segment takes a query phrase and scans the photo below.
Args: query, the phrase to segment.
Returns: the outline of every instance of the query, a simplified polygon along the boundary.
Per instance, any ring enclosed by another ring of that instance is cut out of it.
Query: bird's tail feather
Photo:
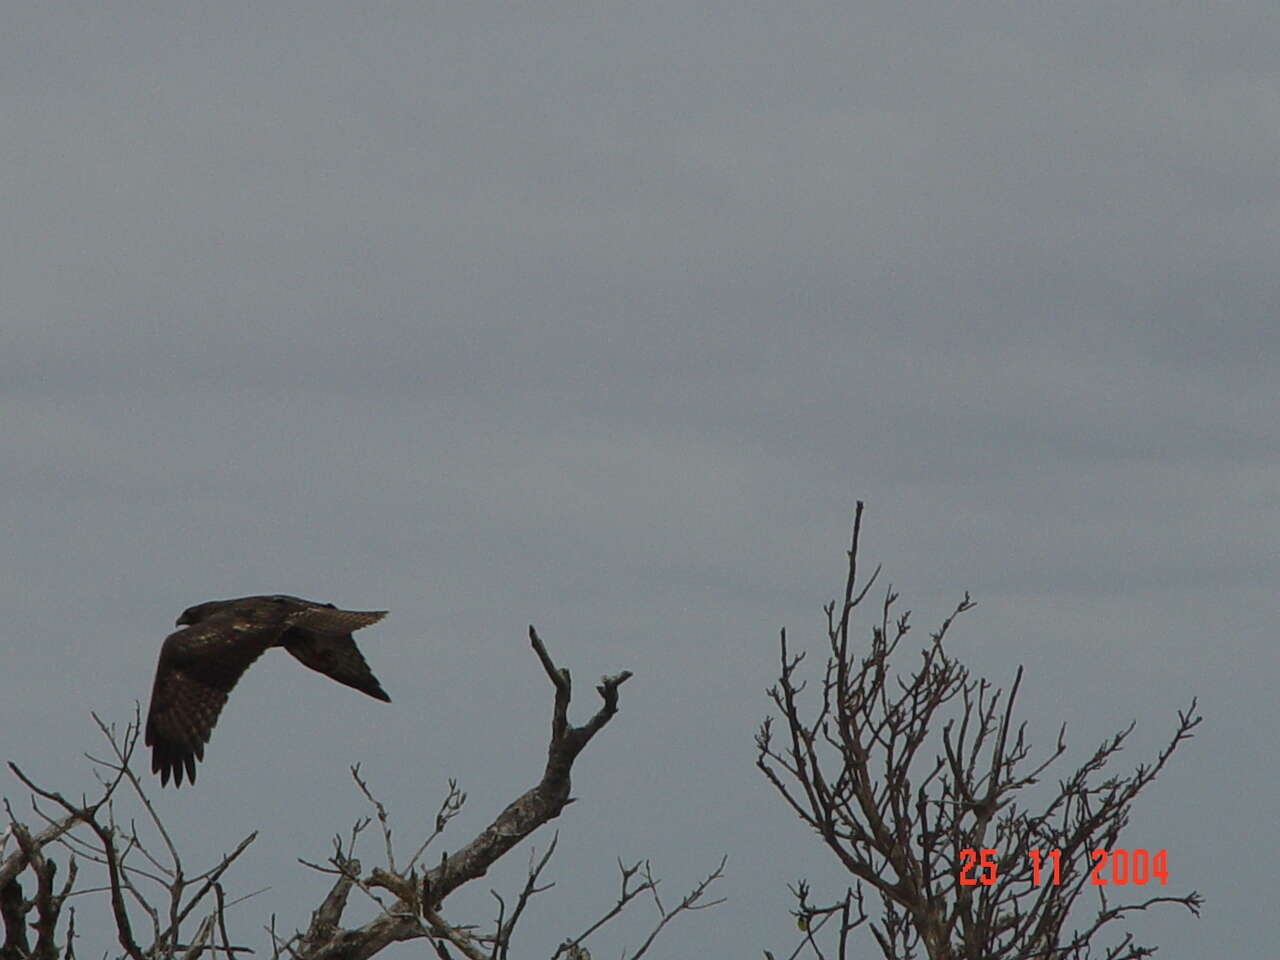
[[[350,611],[325,607],[311,607],[292,621],[292,626],[323,633],[347,634],[378,622],[387,615],[387,611]]]

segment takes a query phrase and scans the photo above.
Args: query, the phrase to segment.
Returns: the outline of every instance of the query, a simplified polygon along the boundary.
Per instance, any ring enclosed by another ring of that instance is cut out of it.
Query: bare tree
[[[812,902],[808,882],[791,886],[800,938],[788,957],[846,957],[852,931],[866,924],[886,960],[926,957],[939,960],[1086,960],[1096,947],[1107,960],[1134,960],[1154,953],[1116,925],[1126,914],[1169,902],[1199,914],[1200,894],[1140,896],[1148,884],[1165,885],[1167,853],[1118,847],[1134,802],[1201,721],[1194,701],[1179,717],[1173,736],[1153,761],[1124,776],[1104,773],[1134,728],[1133,723],[1106,741],[1034,809],[1029,795],[1065,749],[1065,724],[1048,755],[1035,761],[1024,723],[1014,723],[1014,707],[1024,670],[1017,668],[1008,693],[971,673],[944,649],[954,619],[975,606],[967,594],[927,642],[913,671],[904,676],[890,666],[909,630],[909,612],[896,613],[897,594],[887,589],[872,626],[869,648],[850,643],[850,620],[876,582],[880,568],[859,584],[858,559],[863,503],[857,503],[842,602],[828,604],[826,660],[817,689],[807,696],[800,669],[806,653],[793,651],[782,631],[780,680],[769,692],[780,717],[767,717],[756,735],[757,766],[804,823],[811,827],[855,882],[835,903]],[[875,920],[864,909],[867,889],[881,904]],[[1135,886],[1140,893],[1132,903],[1112,900]],[[1114,930],[1118,939],[1106,948],[1095,946]]]
[[[8,826],[0,840],[0,918],[5,935],[0,960],[71,960],[75,954],[75,910],[67,901],[73,896],[100,893],[109,899],[120,955],[136,960],[197,959],[205,954],[229,956],[253,952],[228,933],[228,909],[247,897],[231,898],[224,885],[225,874],[256,837],[251,834],[214,864],[193,876],[186,871],[179,849],[159,819],[131,765],[140,727],[138,713],[123,733],[95,718],[113,753],[107,758],[91,758],[98,776],[96,799],[75,801],[37,784],[12,762],[8,766],[31,794],[31,809],[43,826],[29,828],[6,799]],[[337,839],[328,864],[305,864],[335,878],[304,929],[278,933],[274,917],[268,927],[273,957],[300,960],[364,960],[397,941],[427,940],[441,960],[457,955],[475,960],[507,960],[516,926],[534,897],[554,885],[541,879],[557,842],[530,856],[527,880],[510,903],[495,891],[496,915],[490,927],[452,922],[443,915],[445,900],[457,889],[484,876],[500,858],[571,803],[571,770],[576,757],[618,711],[618,688],[632,675],[627,671],[603,678],[597,689],[603,704],[585,725],[575,727],[567,720],[572,691],[569,671],[556,666],[532,626],[530,643],[555,691],[546,769],[538,783],[508,804],[488,826],[468,842],[427,868],[424,855],[466,803],[466,795],[453,780],[439,809],[423,818],[431,827],[413,855],[400,859],[393,845],[389,814],[354,766],[351,775],[373,810],[371,816],[356,823],[346,838]],[[628,866],[620,862],[621,888],[615,902],[602,907],[604,914],[561,942],[553,958],[591,960],[585,944],[611,920],[642,897],[651,900],[656,914],[650,934],[630,955],[638,960],[673,917],[720,903],[706,898],[708,888],[723,875],[724,861],[676,904],[664,906],[648,861]],[[381,825],[383,865],[366,872],[355,855],[356,843],[375,816]],[[142,806],[164,851],[152,852],[135,824],[117,815],[117,805],[130,794]],[[359,891],[372,904],[371,916],[348,927],[345,920],[352,891]],[[103,886],[86,888],[80,883],[79,862],[95,863],[106,874]],[[57,883],[57,853],[65,854],[66,878]]]

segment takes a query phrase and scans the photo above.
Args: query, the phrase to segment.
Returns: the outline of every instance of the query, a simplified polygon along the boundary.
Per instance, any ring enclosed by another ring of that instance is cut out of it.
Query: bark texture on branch
[[[804,651],[780,636],[780,676],[768,695],[778,710],[758,728],[756,765],[800,820],[812,829],[855,883],[834,901],[813,903],[803,880],[792,887],[802,950],[846,954],[852,932],[866,922],[884,958],[917,957],[941,960],[1087,960],[1102,929],[1128,911],[1174,902],[1197,914],[1202,900],[1198,892],[1099,910],[1093,922],[1072,931],[1073,907],[1091,888],[1086,864],[1093,849],[1115,849],[1135,802],[1201,721],[1194,702],[1180,714],[1171,740],[1155,759],[1127,776],[1104,773],[1133,728],[1132,724],[1105,743],[1054,792],[1032,790],[1066,751],[1065,724],[1044,756],[1035,757],[1025,723],[1014,719],[1024,668],[1017,666],[1008,691],[970,672],[948,648],[952,623],[975,606],[967,594],[919,647],[914,668],[898,669],[913,636],[908,611],[898,612],[896,592],[888,588],[871,624],[869,642],[859,642],[850,629],[881,569],[860,581],[859,552],[864,504],[857,502],[842,591],[826,608],[825,662],[806,676]],[[1030,853],[1053,850],[1061,856],[1062,882],[1038,883]],[[1127,939],[1106,953],[1108,960],[1139,960],[1151,951]],[[873,919],[863,911],[863,887],[878,895],[881,915]],[[976,855],[992,851],[996,859],[972,876]],[[814,937],[825,925],[827,946],[819,947]]]
[[[365,960],[393,942],[422,938],[434,932],[423,917],[432,918],[446,897],[463,884],[485,875],[493,864],[537,828],[558,817],[571,798],[571,770],[576,757],[618,711],[618,687],[633,675],[628,671],[603,678],[597,689],[604,703],[584,726],[574,727],[567,721],[572,688],[569,670],[556,667],[535,629],[530,625],[528,637],[555,691],[551,736],[544,773],[539,782],[509,804],[492,822],[467,844],[447,856],[415,885],[410,878],[379,871],[374,883],[397,894],[397,902],[372,921],[357,929],[339,930],[335,924],[353,884],[341,877],[326,899],[324,933],[306,943],[294,953],[298,960]],[[315,924],[309,933],[320,934]]]

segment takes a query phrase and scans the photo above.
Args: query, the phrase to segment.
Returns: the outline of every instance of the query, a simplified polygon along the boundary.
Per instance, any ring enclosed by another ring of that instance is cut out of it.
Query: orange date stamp
[[[1099,848],[1091,852],[1090,858],[1093,863],[1089,883],[1096,886],[1117,885],[1145,885],[1156,880],[1162,885],[1168,884],[1168,854],[1165,848],[1154,853],[1142,848],[1131,850],[1121,849],[1107,850]],[[990,848],[981,849],[965,848],[960,851],[961,861],[959,883],[966,886],[983,885],[995,885],[998,877],[998,851]],[[1060,885],[1062,876],[1062,859],[1060,850],[1043,851],[1035,849],[1028,851],[1033,886],[1046,884]]]

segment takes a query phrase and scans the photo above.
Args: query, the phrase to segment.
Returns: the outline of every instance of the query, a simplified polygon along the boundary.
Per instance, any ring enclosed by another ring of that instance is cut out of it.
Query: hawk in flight
[[[185,610],[175,624],[181,628],[166,638],[160,653],[145,731],[145,743],[152,748],[152,771],[159,774],[164,787],[172,776],[176,787],[183,784],[184,769],[188,781],[195,782],[196,766],[229,694],[246,669],[269,647],[282,647],[306,666],[377,699],[391,701],[353,641],[352,632],[382,620],[387,611],[348,611],[286,595],[272,595],[206,602]]]

